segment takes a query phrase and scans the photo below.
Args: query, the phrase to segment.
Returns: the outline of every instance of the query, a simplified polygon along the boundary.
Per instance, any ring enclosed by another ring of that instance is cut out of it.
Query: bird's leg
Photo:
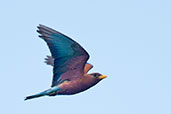
[[[47,58],[45,58],[45,63],[48,65],[54,66],[54,58],[51,56],[47,56]]]

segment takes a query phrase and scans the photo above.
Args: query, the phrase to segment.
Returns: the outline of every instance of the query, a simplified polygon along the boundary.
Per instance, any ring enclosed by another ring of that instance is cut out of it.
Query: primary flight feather
[[[47,56],[46,61],[45,61],[48,65],[52,65],[53,67],[53,78],[51,88],[40,93],[26,97],[25,100],[35,98],[42,96],[68,95],[70,95],[78,93],[88,89],[96,84],[101,80],[105,78],[106,78],[106,76],[99,73],[95,73],[87,74],[88,71],[93,67],[92,65],[87,63],[87,61],[89,58],[89,54],[76,42],[67,36],[55,30],[43,25],[39,25],[38,28],[37,32],[40,33],[39,37],[41,37],[47,44],[50,50],[52,56]]]

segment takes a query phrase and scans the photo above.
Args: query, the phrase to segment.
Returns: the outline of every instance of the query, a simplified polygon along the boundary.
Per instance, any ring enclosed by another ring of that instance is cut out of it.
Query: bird
[[[95,85],[103,79],[107,77],[106,75],[103,75],[99,73],[89,73],[88,75],[88,71],[93,68],[93,65],[87,62],[90,56],[89,55],[85,49],[79,44],[75,41],[69,37],[51,28],[41,24],[40,24],[36,27],[38,28],[37,32],[41,35],[38,36],[43,39],[46,43],[51,53],[51,56],[47,56],[47,58],[45,58],[45,62],[47,65],[51,65],[53,68],[53,75],[52,84],[50,88],[44,91],[37,94],[32,95],[25,97],[24,101],[25,100],[36,98],[44,96],[68,95],[73,95],[84,91],[90,88]]]

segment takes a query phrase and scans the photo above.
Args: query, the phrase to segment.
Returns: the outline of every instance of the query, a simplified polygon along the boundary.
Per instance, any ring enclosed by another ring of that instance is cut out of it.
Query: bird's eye
[[[97,74],[93,74],[93,76],[97,76]]]

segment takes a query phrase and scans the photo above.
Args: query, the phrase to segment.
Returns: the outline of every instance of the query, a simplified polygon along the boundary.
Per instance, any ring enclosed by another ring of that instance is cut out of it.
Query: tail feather
[[[46,91],[42,92],[41,93],[29,96],[28,96],[23,100],[26,100],[36,98],[43,96],[47,95],[46,94]]]
[[[41,96],[43,95],[30,95],[32,96],[28,96],[23,100],[26,100],[36,98]]]
[[[50,94],[59,90],[61,89],[57,86],[55,86],[47,90],[40,93],[34,95],[28,96],[23,100],[26,100],[36,98],[47,95],[51,95]]]

